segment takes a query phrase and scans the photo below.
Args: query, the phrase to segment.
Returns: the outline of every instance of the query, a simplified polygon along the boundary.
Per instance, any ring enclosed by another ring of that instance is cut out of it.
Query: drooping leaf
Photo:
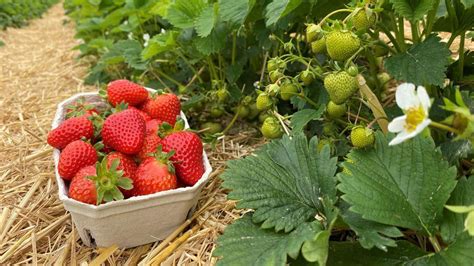
[[[327,265],[334,266],[336,265],[343,266],[349,265],[354,266],[382,266],[405,265],[404,263],[421,256],[425,254],[422,250],[407,241],[397,241],[397,247],[390,247],[387,252],[377,249],[373,249],[369,250],[362,247],[357,243],[345,242],[330,242],[328,262]]]
[[[393,76],[395,79],[412,83],[419,85],[428,84],[437,85],[441,85],[444,80],[450,54],[449,50],[444,43],[441,43],[439,37],[432,35],[421,43],[411,46],[406,52],[389,57],[385,61],[385,66],[389,74]]]
[[[231,189],[228,198],[239,200],[237,207],[256,209],[253,218],[255,222],[264,222],[261,227],[266,228],[275,227],[275,231],[284,230],[288,232],[324,210],[324,205],[331,206],[336,199],[335,180],[334,176],[336,169],[336,158],[330,158],[330,150],[327,146],[317,153],[317,137],[312,138],[309,143],[303,133],[294,135],[291,139],[285,136],[280,140],[269,143],[254,156],[249,156],[245,158],[229,162],[227,170],[223,173],[222,178],[224,180],[223,187]]]
[[[388,247],[396,247],[396,241],[389,237],[401,237],[403,236],[402,232],[396,227],[382,224],[376,222],[363,219],[361,215],[357,213],[353,212],[349,210],[349,205],[343,203],[341,207],[341,215],[344,221],[357,235],[361,246],[367,249],[373,248],[374,246],[386,252]]]
[[[474,237],[470,236],[466,233],[458,236],[454,242],[442,251],[438,253],[431,253],[422,257],[416,259],[406,263],[405,265],[410,266],[438,265],[472,265],[474,261]]]
[[[401,15],[405,18],[411,21],[416,21],[422,19],[428,12],[434,8],[435,0],[390,0],[396,12]]]
[[[211,5],[203,9],[201,13],[196,19],[194,23],[197,34],[201,37],[205,37],[209,35],[214,27],[214,26],[217,21],[217,16],[218,4],[216,3],[213,5]]]
[[[166,19],[172,24],[176,27],[184,29],[193,27],[195,20],[207,6],[206,0],[177,0],[168,7]]]
[[[205,55],[209,55],[210,54],[219,52],[225,45],[227,34],[223,25],[217,25],[208,36],[201,38],[197,38],[193,41],[198,51]]]
[[[256,265],[286,265],[288,255],[293,258],[297,258],[301,247],[304,241],[311,239],[321,230],[320,225],[316,222],[302,224],[289,234],[285,233],[277,233],[270,229],[262,229],[259,225],[252,222],[251,213],[246,215],[227,227],[223,235],[217,240],[218,248],[214,251],[213,256],[218,256],[223,258],[218,261],[217,265],[247,266]]]
[[[265,19],[266,17],[266,25],[269,26],[274,24],[281,18],[285,16],[300,5],[302,2],[302,0],[273,0],[266,8]]]
[[[255,4],[255,0],[219,0],[220,11],[220,17],[223,21],[227,21],[239,25],[243,23]]]
[[[320,105],[318,109],[304,109],[293,114],[292,118],[291,119],[292,132],[295,133],[301,132],[304,128],[310,121],[315,120],[321,118],[321,117],[325,110],[325,106],[324,105]]]
[[[366,219],[389,225],[397,226],[425,232],[429,234],[433,234],[441,218],[444,206],[456,184],[455,178],[457,169],[449,166],[440,153],[435,150],[434,144],[430,139],[418,137],[395,146],[388,146],[388,141],[382,133],[378,132],[376,136],[376,147],[368,150],[353,150],[347,155],[352,163],[344,162],[343,167],[348,169],[351,174],[343,173],[338,174],[341,182],[337,188],[345,194],[341,197],[352,206],[350,210],[360,214]]]
[[[449,210],[445,209],[443,213],[443,220],[440,227],[442,239],[446,242],[452,242],[459,234],[463,233],[465,228],[464,223],[467,217],[467,213],[456,213]],[[472,175],[468,180],[464,177],[459,180],[457,185],[446,205],[474,205],[474,178]]]
[[[154,36],[149,40],[148,45],[148,46],[144,48],[142,52],[142,56],[145,60],[148,59],[152,58],[154,56],[172,49],[175,48],[176,44],[176,38],[178,34],[176,31],[171,31],[171,30]]]
[[[150,10],[148,12],[153,15],[158,15],[164,17],[168,16],[167,15],[167,11],[169,7],[170,3],[170,0],[160,0],[152,6]]]

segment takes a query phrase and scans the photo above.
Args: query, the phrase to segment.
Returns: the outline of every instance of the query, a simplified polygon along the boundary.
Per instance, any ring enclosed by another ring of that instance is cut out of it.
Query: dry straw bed
[[[140,262],[157,264],[162,261],[164,265],[210,265],[216,260],[211,257],[217,236],[222,233],[225,226],[242,214],[234,208],[234,203],[227,201],[217,176],[221,173],[227,160],[238,158],[251,152],[253,146],[260,144],[259,140],[252,138],[252,133],[243,133],[220,140],[214,150],[207,147],[212,166],[215,170],[210,181],[203,191],[197,207],[198,211],[192,220],[187,221],[172,235],[164,241],[125,250],[113,246],[108,248],[94,249],[84,246],[73,228],[70,215],[65,211],[57,195],[57,186],[54,180],[52,149],[48,147],[45,141],[58,102],[78,92],[93,91],[94,87],[85,87],[81,84],[88,66],[79,64],[75,59],[78,54],[71,49],[79,43],[73,39],[74,32],[73,25],[65,24],[64,10],[60,4],[53,7],[43,18],[31,22],[30,26],[20,29],[10,29],[0,33],[0,37],[6,44],[0,51],[0,209],[0,265],[13,264],[39,264],[76,265],[86,262],[92,265],[98,265],[103,262],[112,265],[134,265]]]

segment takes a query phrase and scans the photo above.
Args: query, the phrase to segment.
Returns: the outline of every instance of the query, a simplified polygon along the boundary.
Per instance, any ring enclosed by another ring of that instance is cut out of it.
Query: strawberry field
[[[0,102],[2,106],[0,154],[0,264],[19,264],[167,265],[474,265],[474,2],[470,0],[264,0],[66,0],[52,7],[41,19],[31,21],[29,26],[0,32],[1,83]],[[39,15],[55,1],[6,1],[0,8],[0,25],[24,26],[25,19]]]

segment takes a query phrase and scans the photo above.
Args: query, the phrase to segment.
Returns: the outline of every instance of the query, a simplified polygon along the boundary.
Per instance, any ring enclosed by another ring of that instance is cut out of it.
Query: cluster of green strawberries
[[[192,186],[201,178],[205,171],[203,163],[203,146],[198,134],[184,129],[184,121],[180,119],[181,103],[176,95],[162,92],[150,93],[142,86],[127,80],[117,80],[108,84],[106,89],[101,91],[101,95],[107,100],[107,107],[101,108],[82,99],[67,107],[66,119],[57,127],[49,132],[47,140],[48,144],[61,151],[58,164],[58,173],[69,185],[69,198],[89,204],[97,204],[174,189],[183,186]]]
[[[288,54],[272,58],[267,63],[267,70],[270,83],[261,91],[257,91],[256,107],[259,111],[276,110],[278,101],[288,101],[295,96],[305,99],[304,90],[317,79],[322,80],[330,100],[326,105],[326,116],[329,121],[341,118],[347,114],[348,108],[347,103],[359,89],[357,77],[359,69],[353,62],[355,58],[364,48],[361,37],[376,22],[376,13],[366,4],[366,6],[354,8],[349,16],[343,21],[324,19],[318,24],[308,24],[304,38],[314,56],[324,54],[328,60],[323,64],[311,65],[318,59],[304,58],[300,55]],[[350,136],[353,147],[362,148],[373,144],[374,138],[372,128],[361,125],[353,125]],[[282,121],[270,114],[264,121],[261,127],[262,134],[267,138],[279,138],[283,133]],[[301,71],[295,75],[286,75],[287,65],[294,62],[301,63],[307,66],[305,70]]]

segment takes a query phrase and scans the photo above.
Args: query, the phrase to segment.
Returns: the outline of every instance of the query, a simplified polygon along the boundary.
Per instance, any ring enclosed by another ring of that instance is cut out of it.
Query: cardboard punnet
[[[205,166],[205,172],[202,177],[194,186],[165,191],[149,195],[134,197],[125,200],[111,202],[97,206],[79,202],[68,197],[68,188],[58,172],[59,150],[54,149],[53,153],[56,179],[59,190],[59,198],[63,202],[65,209],[71,213],[72,219],[83,242],[88,246],[96,246],[103,247],[115,244],[122,248],[132,247],[164,239],[179,226],[194,210],[200,192],[208,180],[212,170],[205,152],[203,150],[203,162]],[[79,93],[67,99],[59,104],[52,125],[53,130],[65,119],[66,107],[83,97],[89,102],[99,107],[106,105],[97,93]],[[190,128],[185,116],[181,111],[181,117],[185,122],[186,128]]]

